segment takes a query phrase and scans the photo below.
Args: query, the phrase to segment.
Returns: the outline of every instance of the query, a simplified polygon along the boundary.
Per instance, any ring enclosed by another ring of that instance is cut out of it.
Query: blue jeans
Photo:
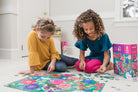
[[[67,66],[71,66],[75,65],[75,63],[79,60],[76,58],[70,57],[60,54],[59,55],[61,59],[60,61],[56,61],[55,66],[55,71],[58,72],[62,72],[66,71],[67,67]],[[51,61],[47,63],[43,69],[43,70],[47,70],[48,67]]]

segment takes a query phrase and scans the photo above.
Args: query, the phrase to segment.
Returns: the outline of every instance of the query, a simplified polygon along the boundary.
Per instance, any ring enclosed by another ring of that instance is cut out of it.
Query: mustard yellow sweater
[[[51,61],[51,59],[55,57],[57,60],[60,60],[60,58],[59,54],[54,45],[54,42],[52,37],[48,40],[44,41],[46,42],[41,42],[38,37],[36,32],[35,31],[31,31],[28,36],[27,41],[28,46],[29,58],[29,66],[35,66],[35,70],[37,70],[35,71],[43,69],[44,66],[50,61]]]

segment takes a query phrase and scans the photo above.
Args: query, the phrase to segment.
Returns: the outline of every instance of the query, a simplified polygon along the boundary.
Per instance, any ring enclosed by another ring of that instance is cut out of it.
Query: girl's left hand
[[[51,62],[48,67],[47,72],[51,72],[55,70],[55,64]]]
[[[106,70],[107,70],[105,65],[101,65],[99,69],[97,71],[98,73],[102,73],[101,74],[106,72]]]

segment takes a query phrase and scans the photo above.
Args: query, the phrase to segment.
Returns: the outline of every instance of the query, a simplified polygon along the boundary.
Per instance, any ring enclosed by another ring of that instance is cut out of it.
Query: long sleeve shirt
[[[54,42],[52,37],[48,40],[47,40],[44,42],[40,41],[40,39],[39,39],[37,34],[36,31],[31,31],[28,36],[27,41],[29,56],[29,66],[35,66],[35,70],[39,70],[43,69],[44,66],[50,61],[51,61],[51,59],[55,57],[57,60],[60,60],[60,58],[59,54],[54,45]]]

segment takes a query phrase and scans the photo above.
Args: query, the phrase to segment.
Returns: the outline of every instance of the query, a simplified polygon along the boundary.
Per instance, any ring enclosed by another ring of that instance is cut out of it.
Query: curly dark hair
[[[37,27],[38,31],[39,30],[46,32],[46,31],[51,32],[55,31],[55,28],[53,20],[49,18],[39,18],[39,19],[36,24],[37,25],[33,25],[32,27],[35,32]]]
[[[82,15],[78,16],[75,22],[74,27],[73,33],[75,37],[79,40],[81,40],[87,37],[88,35],[85,33],[82,25],[84,24],[82,23],[93,22],[95,26],[95,30],[98,36],[98,39],[100,39],[100,38],[105,32],[104,31],[104,27],[103,22],[99,15],[97,13],[90,9],[88,9],[88,10],[80,14]]]

